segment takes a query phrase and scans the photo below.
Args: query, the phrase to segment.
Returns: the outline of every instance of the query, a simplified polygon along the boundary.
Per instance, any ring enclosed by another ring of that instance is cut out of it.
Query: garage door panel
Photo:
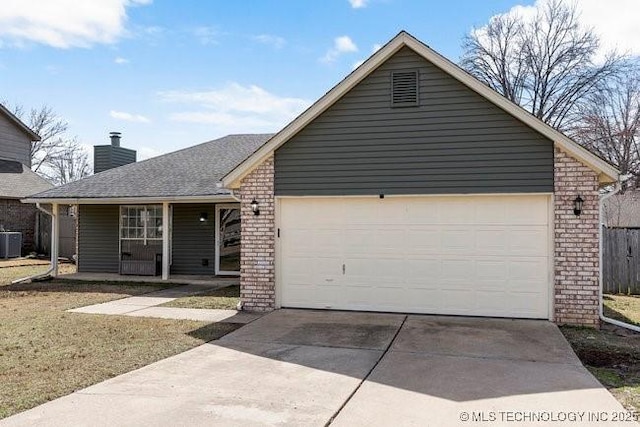
[[[502,228],[486,228],[486,225],[484,228],[473,230],[469,232],[473,234],[475,246],[472,252],[495,256],[501,256],[506,255],[508,249],[509,235],[509,230]]]
[[[424,199],[417,198],[410,203],[405,203],[406,208],[404,217],[407,224],[424,225],[429,225],[440,224],[439,207],[437,203],[431,203]],[[397,203],[402,203],[402,200]]]
[[[474,219],[475,213],[472,205],[473,201],[468,198],[449,197],[451,198],[441,198],[436,201],[438,208],[439,224],[467,224],[474,223]]]
[[[539,226],[534,228],[521,229],[515,228],[510,230],[509,237],[509,245],[508,249],[510,253],[516,256],[546,256],[549,250],[548,235],[548,231],[546,227]]]
[[[463,255],[473,250],[473,244],[470,246],[469,242],[474,242],[473,232],[470,237],[468,228],[459,228],[443,227],[441,234],[441,244],[439,250],[440,253],[447,255]]]
[[[404,275],[399,276],[408,287],[428,287],[428,284],[437,280],[442,276],[442,265],[440,259],[431,257],[422,257],[420,258],[412,258],[404,260]]]
[[[282,198],[280,208],[281,237],[279,244],[281,261],[278,272],[281,306],[468,315],[540,318],[548,317],[548,301],[550,258],[549,253],[548,196],[454,196],[448,197],[388,197],[384,199],[360,197],[328,198]],[[285,223],[288,217],[293,224]]]
[[[545,226],[548,224],[549,206],[549,197],[540,197],[536,198],[530,197],[519,197],[512,201],[505,201],[507,210],[507,216],[511,224],[516,225],[540,225]]]
[[[455,258],[445,258],[447,259],[442,259],[441,264],[442,271],[441,278],[443,284],[459,287],[469,286],[465,284],[474,280],[475,273],[474,260],[462,258],[461,259]]]
[[[473,223],[481,225],[502,224],[507,223],[507,204],[501,200],[493,198],[483,198],[475,198],[471,208],[475,210],[474,220]]]
[[[475,272],[475,278],[478,282],[497,283],[503,284],[509,280],[509,263],[505,260],[497,260],[493,258],[489,258],[487,259],[479,259],[476,261]]]

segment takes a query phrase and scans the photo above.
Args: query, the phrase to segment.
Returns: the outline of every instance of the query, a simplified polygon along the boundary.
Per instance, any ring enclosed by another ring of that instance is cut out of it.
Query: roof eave
[[[4,114],[7,117],[18,127],[31,138],[31,141],[40,141],[41,137],[36,133],[9,110],[5,106],[0,103],[0,112]]]
[[[585,164],[596,172],[602,185],[618,182],[620,173],[615,167],[598,157],[563,134],[532,115],[522,108],[499,94],[435,51],[406,32],[402,31],[395,37],[305,111],[269,140],[255,152],[222,178],[222,183],[227,188],[238,189],[242,180],[258,165],[268,158],[273,152],[336,102],[350,90],[404,46],[409,47],[449,75],[497,106],[548,138],[560,149]]]
[[[82,204],[134,204],[157,203],[169,202],[170,203],[190,203],[215,202],[236,201],[237,199],[232,193],[226,194],[194,196],[152,196],[130,197],[29,197],[20,199],[22,203],[26,203],[65,204],[69,205]]]

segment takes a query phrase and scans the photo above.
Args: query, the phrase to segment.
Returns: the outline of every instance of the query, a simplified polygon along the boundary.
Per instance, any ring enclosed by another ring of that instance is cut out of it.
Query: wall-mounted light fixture
[[[204,212],[200,213],[199,221],[202,222],[206,222],[208,219],[208,214],[207,212]]]
[[[256,199],[253,199],[250,204],[251,206],[252,212],[253,210],[254,215],[258,215],[260,214],[259,205]]]
[[[583,206],[584,201],[580,195],[578,195],[574,200],[574,209],[573,211],[576,216],[580,216],[582,212]]]

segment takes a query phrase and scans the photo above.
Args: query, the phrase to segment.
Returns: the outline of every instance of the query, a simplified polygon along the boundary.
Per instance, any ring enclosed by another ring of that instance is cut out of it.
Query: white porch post
[[[53,202],[51,211],[52,215],[51,216],[51,262],[52,270],[51,275],[55,278],[58,274],[58,265],[59,243],[59,205]]]
[[[162,245],[163,249],[162,254],[162,280],[168,280],[169,276],[169,271],[170,261],[169,257],[170,253],[170,246],[169,248],[170,241],[169,218],[170,213],[169,208],[169,202],[163,202],[162,231]]]

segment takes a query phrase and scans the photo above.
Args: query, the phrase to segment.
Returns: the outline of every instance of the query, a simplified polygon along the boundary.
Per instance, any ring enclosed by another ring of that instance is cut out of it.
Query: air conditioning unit
[[[0,258],[15,258],[21,256],[22,242],[22,232],[0,232]]]

